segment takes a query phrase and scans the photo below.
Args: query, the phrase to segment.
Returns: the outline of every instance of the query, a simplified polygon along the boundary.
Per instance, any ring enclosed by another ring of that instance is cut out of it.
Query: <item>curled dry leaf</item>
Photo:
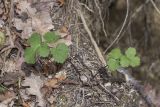
[[[57,73],[55,77],[45,83],[45,86],[53,88],[57,88],[59,84],[57,83],[59,83],[66,79],[66,71],[61,71]]]

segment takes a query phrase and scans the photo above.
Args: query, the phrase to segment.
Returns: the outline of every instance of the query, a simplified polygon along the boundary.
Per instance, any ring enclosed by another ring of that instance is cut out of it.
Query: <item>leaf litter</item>
[[[56,100],[58,105],[65,97],[61,97],[63,95],[67,95],[67,94],[74,97],[74,99],[70,100],[70,104],[76,103],[72,101],[77,101],[77,106],[85,105],[85,102],[89,102],[90,98],[92,98],[97,97],[95,92],[88,90],[89,86],[88,88],[80,87],[75,86],[75,88],[68,86],[67,86],[66,90],[64,87],[60,87],[62,82],[68,78],[68,77],[67,73],[70,71],[65,70],[61,70],[55,75],[51,75],[51,79],[48,75],[48,78],[41,75],[42,74],[38,71],[39,75],[36,75],[32,72],[30,76],[26,77],[20,82],[19,89],[20,96],[22,100],[22,105],[25,107],[34,107],[37,102],[39,106],[44,107],[45,107],[46,104],[45,94],[49,93],[50,93],[50,102],[55,104]],[[48,2],[51,0],[39,0],[41,1],[33,0],[35,1],[29,0],[13,0],[13,2],[16,8],[15,9],[15,16],[12,21],[13,23],[13,27],[15,27],[17,31],[16,36],[18,35],[22,40],[24,40],[28,39],[33,32],[36,32],[42,34],[51,30],[55,30],[53,25],[51,16],[50,11],[53,5],[53,4],[57,2],[57,0],[53,0],[52,2]],[[7,86],[8,85],[13,85],[17,83],[18,79],[18,77],[21,77],[25,75],[18,75],[21,71],[17,72],[17,66],[20,67],[20,66],[24,60],[22,57],[23,56],[23,52],[22,51],[22,55],[19,60],[19,63],[12,62],[9,64],[7,64],[6,69],[8,66],[9,70],[8,71],[10,75],[14,72],[18,74],[13,76],[7,77],[6,75],[2,78],[0,78],[0,82],[1,82]],[[61,38],[58,42],[59,43],[65,43],[68,47],[72,44],[71,40],[71,36],[69,32],[67,27],[64,25],[58,30],[56,29]],[[12,99],[15,98],[15,94],[11,97],[12,93],[11,95],[7,95],[2,99],[3,101],[0,105],[0,106],[4,107],[11,102]],[[36,101],[32,101],[28,103],[28,100],[30,95],[35,95],[37,99]],[[67,1],[63,0],[58,0],[59,3],[60,1],[60,7],[66,4]],[[79,75],[79,74],[74,75],[73,72],[69,75],[73,76],[70,78],[73,79]],[[44,94],[42,91],[42,88],[47,87],[46,91],[48,91]],[[8,81],[8,80],[4,78],[10,78],[10,84],[6,82]],[[67,101],[68,100],[67,105],[65,101],[64,105],[67,106],[69,99],[66,100]],[[6,71],[4,68],[2,71],[4,74]],[[82,70],[82,74],[85,73],[85,69]],[[95,91],[102,93],[99,89]],[[27,86],[27,88],[23,88],[21,87]],[[94,96],[91,96],[93,92]],[[10,69],[10,68],[15,68],[11,70]],[[60,97],[61,98],[59,100],[58,97]],[[99,87],[94,86],[97,88]],[[90,99],[93,101],[95,100]],[[20,35],[17,34],[20,33]],[[60,90],[59,89],[58,90],[59,86]],[[84,56],[85,57],[88,55]]]

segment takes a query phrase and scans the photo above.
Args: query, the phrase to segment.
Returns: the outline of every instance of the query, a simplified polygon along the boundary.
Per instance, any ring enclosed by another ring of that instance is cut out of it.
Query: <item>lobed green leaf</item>
[[[59,44],[58,44],[56,48],[52,48],[51,51],[52,56],[56,62],[61,63],[65,63],[63,62],[67,59],[69,51],[69,50],[68,46],[63,43]]]
[[[130,60],[128,59],[129,58],[123,55],[122,57],[121,55],[120,61],[120,65],[123,67],[128,67],[130,63]]]
[[[29,39],[28,38],[28,43],[32,46],[36,46],[34,47],[40,46],[41,42],[41,35],[37,33],[33,33]]]
[[[25,49],[24,54],[24,58],[26,63],[33,64],[35,63],[36,51],[36,49],[34,48],[29,47]]]
[[[109,58],[119,59],[122,55],[121,50],[118,48],[113,49],[108,55],[108,59]]]
[[[140,65],[140,58],[137,56],[134,57],[133,56],[131,60],[130,58],[131,62],[130,60],[130,64],[132,67],[136,67]]]
[[[107,63],[109,70],[113,71],[117,70],[120,66],[118,61],[112,58],[110,58]]]
[[[136,54],[136,49],[131,47],[129,48],[125,51],[126,56],[129,58],[131,58],[135,56]]]
[[[42,57],[48,57],[50,49],[49,48],[47,44],[45,43],[43,44],[38,48],[37,53]]]
[[[56,32],[49,32],[45,33],[43,37],[45,40],[45,42],[49,43],[54,42],[55,42],[61,37],[58,35],[54,33]]]

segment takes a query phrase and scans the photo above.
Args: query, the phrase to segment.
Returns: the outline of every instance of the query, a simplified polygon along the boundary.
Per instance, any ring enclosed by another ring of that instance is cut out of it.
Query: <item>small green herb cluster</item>
[[[140,65],[140,59],[136,54],[136,49],[131,47],[129,48],[125,51],[125,54],[122,54],[121,50],[118,48],[113,49],[107,56],[107,64],[110,71],[114,71],[121,67],[125,67],[124,68],[131,66],[132,67],[136,67]]]
[[[29,39],[27,40],[29,41],[27,41],[30,46],[25,49],[24,54],[25,62],[30,64],[34,64],[36,61],[36,59],[38,56],[43,57],[49,57],[49,55],[51,55],[55,62],[60,63],[65,63],[63,62],[67,59],[69,51],[69,50],[68,46],[64,43],[60,43],[55,46],[57,47],[52,47],[52,48],[47,45],[50,43],[56,43],[60,38],[60,36],[56,34],[54,33],[56,32],[48,32],[43,35],[45,36],[41,36],[41,35],[37,33],[33,33]]]

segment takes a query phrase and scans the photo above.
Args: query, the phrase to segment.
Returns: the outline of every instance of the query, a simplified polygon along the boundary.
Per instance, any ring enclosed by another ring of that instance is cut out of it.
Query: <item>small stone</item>
[[[113,90],[112,88],[112,93],[114,93],[118,92],[118,91],[115,87]]]
[[[56,101],[55,97],[51,96],[48,98],[48,100],[51,104],[55,101]]]
[[[4,25],[5,24],[4,21],[3,22],[0,18],[0,27],[1,29]]]
[[[81,81],[85,83],[88,81],[87,77],[85,75],[81,75],[83,76],[80,76]]]
[[[111,83],[109,82],[107,83],[105,83],[104,86],[106,87],[110,87],[111,85]]]

